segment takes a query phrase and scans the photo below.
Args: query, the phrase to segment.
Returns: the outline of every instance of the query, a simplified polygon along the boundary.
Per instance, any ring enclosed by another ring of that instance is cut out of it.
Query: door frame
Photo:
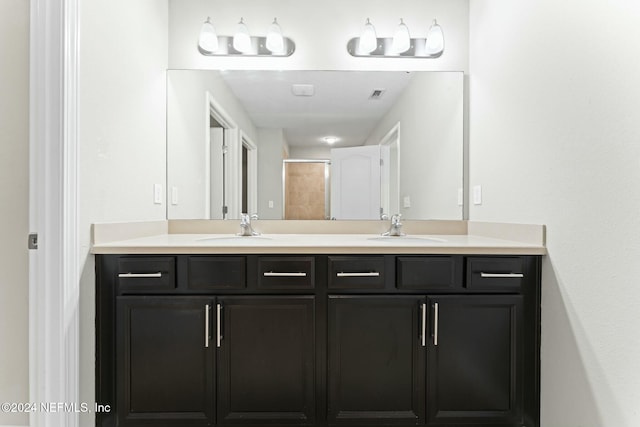
[[[210,207],[210,148],[211,144],[210,127],[210,116],[214,118],[224,129],[223,141],[227,148],[225,159],[225,174],[224,178],[225,204],[229,208],[223,219],[235,218],[239,218],[239,215],[237,206],[239,199],[237,194],[239,186],[238,180],[239,172],[236,163],[240,161],[238,143],[239,130],[237,124],[217,100],[211,92],[207,91],[206,94],[205,147],[206,159],[205,176],[206,198],[205,205]],[[211,212],[206,207],[206,212]]]
[[[240,151],[243,147],[247,147],[247,194],[247,210],[249,215],[258,214],[258,145],[241,128],[239,131]],[[242,191],[242,172],[240,169],[240,181],[239,190]],[[241,193],[238,197],[242,197]]]
[[[401,123],[398,121],[380,140],[378,146],[391,148],[394,143],[396,144],[397,156],[397,163],[396,178],[397,186],[396,190],[398,198],[397,204],[398,206],[397,212],[391,212],[391,207],[387,213],[389,216],[397,213],[401,213],[400,195],[401,184],[400,179],[401,178],[400,171],[400,161],[401,163],[400,153]],[[388,172],[389,181],[391,176],[388,165],[382,165],[381,178]],[[392,193],[389,186],[387,196]],[[381,193],[383,190],[383,184],[381,181]],[[388,197],[389,205],[391,205],[390,197]],[[381,205],[383,201],[382,193],[381,196]]]
[[[79,338],[80,258],[78,199],[78,57],[79,51],[78,0],[30,0],[30,38],[29,203],[29,225],[31,232],[38,232],[38,249],[29,251],[29,398],[31,402],[65,402],[79,404]],[[29,426],[34,427],[78,427],[80,414],[74,412],[42,413],[36,411],[29,414]]]

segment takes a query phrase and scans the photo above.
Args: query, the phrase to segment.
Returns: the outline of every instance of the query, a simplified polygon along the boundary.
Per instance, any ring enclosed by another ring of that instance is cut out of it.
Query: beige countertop
[[[169,225],[159,221],[152,223],[139,223],[94,225],[94,241],[92,254],[228,254],[232,253],[259,254],[384,254],[458,254],[543,255],[547,253],[544,244],[544,226],[485,223],[472,223],[463,220],[456,224],[446,223],[444,227],[434,224],[412,224],[415,231],[429,230],[429,234],[410,234],[400,237],[383,237],[378,232],[353,234],[345,233],[334,233],[302,232],[294,227],[295,233],[265,233],[255,237],[240,237],[231,232],[208,232],[216,227],[184,227],[185,223]],[[451,234],[439,234],[443,231]]]

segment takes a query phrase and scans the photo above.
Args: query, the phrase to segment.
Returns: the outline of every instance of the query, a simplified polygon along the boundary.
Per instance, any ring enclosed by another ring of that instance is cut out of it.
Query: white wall
[[[26,244],[26,237],[29,231],[28,219],[29,191],[29,2],[22,0],[1,0],[0,5],[0,94],[0,270],[2,274],[0,281],[0,366],[0,402],[27,402],[29,398],[28,379],[28,336],[28,256]],[[28,414],[0,412],[0,425],[28,425]]]
[[[168,35],[168,8],[166,0],[116,0],[108,2],[89,1],[80,2],[79,121],[80,174],[79,178],[81,263],[84,267],[81,281],[80,312],[81,370],[80,401],[94,403],[95,372],[94,355],[95,282],[93,257],[88,255],[90,240],[90,224],[98,222],[148,220],[160,220],[166,218],[166,205],[153,203],[153,187],[156,182],[164,185],[166,178],[166,122],[165,118]],[[81,414],[81,426],[93,425],[93,414]]]
[[[406,219],[462,219],[462,207],[457,204],[458,189],[463,187],[463,74],[463,72],[439,73],[415,73],[403,94],[379,123],[368,138],[367,144],[378,144],[396,124],[400,122],[400,200],[401,212]],[[411,206],[407,208],[403,207],[403,200],[406,196],[410,197]]]
[[[272,129],[258,128],[258,135],[258,214],[260,219],[283,219],[283,192],[282,173],[283,153],[286,149],[287,144],[282,129]],[[269,201],[273,201],[273,208],[269,208]]]
[[[304,147],[298,146],[290,146],[289,158],[294,159],[300,159],[329,160],[331,157],[331,147],[329,146]]]
[[[468,58],[468,0],[431,0],[427,2],[414,0],[397,0],[390,4],[387,0],[326,0],[322,1],[262,0],[169,0],[171,20],[170,33],[170,68],[241,69],[267,69],[334,70],[349,69],[394,70],[398,69],[415,70],[467,70]],[[367,17],[371,19],[379,37],[392,37],[400,18],[404,19],[413,37],[425,37],[432,20],[436,17],[444,32],[446,43],[445,53],[439,59],[405,59],[399,60],[360,58],[352,58],[345,49],[348,40],[359,35]],[[285,36],[291,38],[296,44],[296,52],[289,58],[255,58],[207,57],[200,55],[197,49],[197,39],[200,27],[209,15],[219,35],[232,35],[239,20],[242,16],[252,35],[265,35],[269,25],[276,16]]]
[[[236,126],[258,145],[259,157],[263,153],[255,127],[246,112],[218,73],[214,72],[187,70],[171,70],[169,74],[167,107],[168,111],[167,150],[169,162],[168,171],[168,188],[176,186],[179,192],[178,205],[169,205],[168,214],[169,219],[205,219],[205,170],[207,165],[205,153],[205,134],[208,130],[207,93],[211,94],[215,101],[234,122]]]
[[[640,232],[640,44],[640,3],[628,0],[602,2],[570,0],[559,2],[551,0],[474,0],[470,2],[470,185],[483,185],[483,205],[471,206],[470,219],[540,223],[547,224],[548,254],[543,263],[542,320],[542,427],[636,427],[640,418]]]

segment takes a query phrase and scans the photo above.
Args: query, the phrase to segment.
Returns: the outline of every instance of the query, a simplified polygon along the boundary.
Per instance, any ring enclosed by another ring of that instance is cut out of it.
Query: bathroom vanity
[[[388,240],[376,235],[266,235],[242,240],[232,235],[169,234],[95,245],[97,285],[96,300],[96,401],[111,406],[113,412],[96,415],[97,426],[338,426],[539,426],[540,268],[545,246],[472,235],[424,235]]]

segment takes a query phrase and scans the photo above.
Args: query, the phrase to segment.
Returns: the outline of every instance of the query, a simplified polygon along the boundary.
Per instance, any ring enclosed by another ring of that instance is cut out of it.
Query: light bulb
[[[444,38],[442,28],[437,23],[435,19],[427,34],[425,46],[425,52],[429,55],[435,55],[441,53],[444,49]]]
[[[266,41],[266,48],[273,53],[284,53],[284,40],[281,28],[278,23],[275,17],[273,23],[269,27],[267,32]]]
[[[242,53],[249,53],[251,50],[251,40],[248,29],[242,18],[236,27],[236,31],[233,37],[233,48],[238,51]]]
[[[209,16],[203,24],[200,31],[198,44],[200,48],[204,51],[208,53],[213,53],[217,51],[219,46],[218,42],[218,38],[214,28],[211,22]]]
[[[393,39],[393,51],[398,54],[402,53],[406,51],[410,48],[411,42],[410,35],[408,27],[404,23],[402,19],[401,19]]]
[[[359,39],[359,52],[363,54],[369,54],[377,49],[377,37],[374,26],[370,22],[368,17],[363,29],[361,35]]]

